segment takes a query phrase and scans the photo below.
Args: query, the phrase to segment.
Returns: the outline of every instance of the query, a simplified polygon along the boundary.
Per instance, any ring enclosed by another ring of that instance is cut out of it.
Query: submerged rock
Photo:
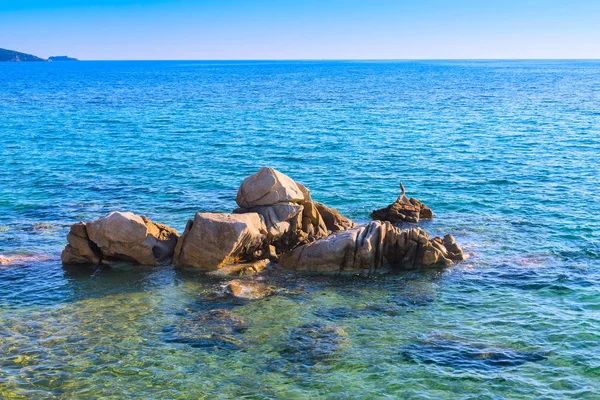
[[[73,225],[67,237],[69,243],[62,252],[61,257],[64,264],[93,264],[106,263],[116,260],[129,261],[147,265],[167,264],[171,261],[179,235],[176,230],[167,226],[153,222],[145,216],[138,216],[130,212],[112,212],[105,217],[85,223],[81,222]]]
[[[371,218],[376,220],[387,221],[394,223],[400,223],[404,222],[413,223],[418,223],[420,219],[431,219],[434,215],[430,208],[414,198],[409,198],[405,196],[405,190],[401,182],[400,185],[401,193],[397,200],[393,203],[384,208],[378,210],[374,210],[371,214]]]
[[[403,312],[399,308],[388,304],[370,304],[365,306],[353,307],[347,306],[329,307],[321,308],[315,311],[313,314],[321,318],[331,321],[338,321],[346,319],[350,319],[366,317],[375,317],[379,318],[387,316],[396,316]]]
[[[452,264],[451,260],[445,256],[439,244],[434,245],[425,232],[419,228],[414,228],[402,231],[389,222],[373,221],[367,225],[341,232],[297,248],[290,252],[281,256],[280,261],[281,265],[287,268],[314,273],[371,272],[385,266],[408,268],[437,265],[446,266]]]
[[[14,254],[12,255],[0,255],[0,266],[19,265],[26,265],[30,263],[43,262],[48,260],[51,258],[47,255],[41,254]]]
[[[245,263],[241,263],[231,264],[225,265],[218,269],[208,272],[209,275],[214,276],[220,277],[231,276],[242,276],[253,275],[258,273],[265,269],[270,262],[269,258],[256,261]]]
[[[231,350],[238,350],[242,342],[240,335],[247,329],[247,325],[244,320],[232,314],[230,311],[222,309],[209,310],[211,311],[191,314],[175,325],[164,330],[166,337],[165,341],[172,343],[180,343],[188,345],[195,348],[215,348]]]
[[[323,324],[318,322],[303,325],[293,330],[289,333],[287,342],[279,352],[280,355],[289,362],[306,366],[311,366],[321,362],[325,362],[337,358],[347,342],[347,335],[342,328]]]
[[[219,269],[226,265],[240,262],[249,261],[260,258],[267,244],[267,234],[266,227],[260,215],[256,213],[235,214],[213,213],[203,213],[197,212],[193,221],[188,221],[187,225],[175,248],[174,265],[179,266],[197,267],[212,270]]]
[[[274,287],[261,282],[242,280],[237,280],[237,279],[229,282],[225,287],[226,292],[239,299],[252,300],[258,300],[276,293],[277,289]]]
[[[482,344],[472,343],[440,337],[433,337],[428,339],[403,346],[401,352],[402,356],[408,361],[425,363],[458,369],[491,370],[506,367],[514,367],[529,362],[543,361],[547,358],[544,354],[537,352],[524,352],[505,348],[489,347]]]

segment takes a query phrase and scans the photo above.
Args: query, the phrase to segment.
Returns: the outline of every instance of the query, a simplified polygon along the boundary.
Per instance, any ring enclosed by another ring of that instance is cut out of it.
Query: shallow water
[[[180,398],[432,398],[597,398],[600,386],[600,186],[600,62],[573,61],[437,62],[107,62],[0,64],[0,368],[0,397],[45,398],[97,397]],[[286,290],[260,301],[242,302],[216,296],[224,282],[192,270],[122,265],[112,269],[62,268],[59,258],[70,223],[99,217],[111,210],[129,210],[182,230],[195,211],[232,211],[240,181],[263,165],[275,167],[310,187],[314,197],[358,221],[366,221],[371,210],[396,199],[398,180],[437,214],[422,226],[431,234],[452,232],[472,258],[450,269],[341,279],[280,276],[272,283]]]

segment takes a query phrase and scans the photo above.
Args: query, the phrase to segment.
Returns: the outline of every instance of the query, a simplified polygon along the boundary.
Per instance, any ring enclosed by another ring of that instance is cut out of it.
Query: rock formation
[[[287,176],[271,168],[263,167],[255,174],[245,179],[240,186],[237,196],[236,201],[240,208],[233,211],[237,214],[250,213],[257,213],[262,216],[267,228],[268,242],[274,245],[277,254],[282,254],[300,245],[314,241],[328,236],[331,231],[339,231],[354,226],[352,222],[341,216],[335,209],[331,209],[312,200],[310,192],[306,187]],[[327,217],[327,223],[320,210],[324,212]]]
[[[383,209],[374,211],[372,217],[380,220],[359,227],[336,210],[314,201],[306,187],[272,168],[263,167],[255,174],[245,179],[240,186],[236,200],[239,207],[232,214],[199,212],[189,222],[180,238],[173,228],[152,222],[148,218],[130,213],[114,212],[98,220],[73,225],[67,237],[68,243],[61,256],[64,264],[97,264],[120,260],[152,265],[172,262],[176,266],[203,268],[218,276],[229,275],[251,275],[261,271],[272,261],[278,260],[284,268],[315,273],[358,273],[375,271],[384,267],[409,268],[438,265],[445,266],[464,259],[462,250],[452,235],[432,239],[420,228],[401,230],[391,223],[404,222],[416,223],[422,218],[432,218],[433,214],[429,208],[414,198],[408,199],[401,183],[401,193],[396,202]],[[235,281],[230,291],[235,295],[245,293]]]
[[[138,216],[129,212],[112,212],[105,217],[85,223],[81,222],[73,225],[67,237],[68,243],[60,256],[64,264],[93,264],[108,263],[116,260],[129,261],[141,264],[153,265],[170,263],[179,236],[176,230],[167,226],[153,222],[145,216]]]
[[[235,214],[213,213],[203,213],[197,212],[193,221],[188,221],[187,225],[175,248],[174,265],[179,266],[196,267],[211,270],[215,270],[234,263],[251,261],[261,257],[267,246],[267,229],[261,216],[256,213]]]
[[[401,194],[395,202],[384,208],[378,210],[374,210],[371,214],[371,218],[376,220],[387,221],[394,223],[400,223],[404,222],[413,223],[418,223],[420,219],[429,219],[433,218],[433,213],[430,208],[414,198],[408,198],[405,194],[404,184],[400,183]]]
[[[280,263],[285,268],[315,273],[371,272],[385,266],[408,268],[437,265],[446,266],[452,264],[452,260],[462,260],[462,251],[454,241],[453,252],[449,252],[444,246],[442,240],[438,238],[431,240],[425,232],[418,227],[403,231],[388,222],[373,221],[367,225],[341,232],[320,240],[299,247],[280,257]]]

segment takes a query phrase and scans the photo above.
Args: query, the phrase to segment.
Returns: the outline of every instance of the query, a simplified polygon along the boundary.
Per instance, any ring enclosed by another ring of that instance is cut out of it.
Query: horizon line
[[[232,58],[220,59],[202,59],[142,59],[77,59],[77,61],[190,61],[194,62],[203,61],[213,62],[234,61],[246,61],[250,62],[265,61],[276,61],[280,62],[291,61],[376,61],[600,61],[600,57],[594,57],[592,58],[288,58],[283,58],[279,59],[275,58],[255,59],[236,59]]]

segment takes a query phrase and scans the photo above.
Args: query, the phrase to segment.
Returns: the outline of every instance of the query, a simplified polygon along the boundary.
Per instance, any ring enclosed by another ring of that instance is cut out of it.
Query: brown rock
[[[178,241],[179,237],[177,230],[162,224],[153,222],[145,216],[141,216],[147,226],[148,234],[154,239],[151,239],[152,245],[152,253],[158,264],[167,264],[171,263],[174,255],[174,251]]]
[[[89,240],[86,229],[86,224],[80,221],[79,223],[72,225],[69,233],[67,237],[68,244],[61,254],[61,261],[65,264],[99,264],[101,260],[101,255],[100,251],[94,243]]]
[[[70,232],[67,236],[68,244],[60,256],[64,264],[97,264],[114,260],[129,261],[148,265],[165,264],[171,261],[178,236],[175,229],[153,222],[145,216],[138,216],[129,212],[112,212],[105,217],[85,223],[81,222],[72,226]]]
[[[186,266],[204,268],[210,270],[218,269],[228,264],[254,260],[260,256],[267,243],[267,232],[262,217],[256,213],[235,214],[213,213],[203,213],[197,212],[193,221],[189,221],[184,232],[178,242],[175,250],[174,265],[179,266]]]
[[[357,225],[353,222],[347,218],[343,217],[336,209],[328,207],[322,203],[314,202],[315,205],[322,218],[325,223],[327,229],[332,232],[336,232],[343,231],[348,229],[355,228]]]
[[[302,216],[302,229],[308,236],[308,240],[313,241],[325,237],[329,234],[327,227],[320,214],[317,208],[313,202],[304,202],[303,205],[304,206]]]
[[[253,275],[258,273],[265,269],[270,262],[270,259],[262,259],[257,261],[247,263],[229,264],[225,265],[218,269],[208,272],[209,275],[222,277],[227,276],[242,276]]]
[[[405,191],[401,182],[400,184],[401,190],[401,194],[395,202],[384,208],[378,210],[374,210],[371,214],[371,218],[376,220],[387,221],[394,223],[400,223],[404,222],[411,223],[418,223],[420,219],[429,219],[434,217],[433,213],[430,208],[414,198],[408,199],[405,195]]]
[[[434,245],[425,232],[419,228],[415,228],[402,231],[394,226],[389,222],[373,221],[367,225],[340,232],[314,242],[299,247],[280,257],[280,264],[286,268],[314,273],[337,273],[348,272],[352,273],[371,272],[387,266],[394,268],[410,268],[422,266],[443,265],[450,265],[451,261],[443,255],[443,251],[438,248],[439,244]]]
[[[170,263],[178,236],[177,231],[173,229],[160,224],[155,224],[144,216],[138,216],[130,212],[113,212],[104,217],[87,223],[86,228],[90,240],[100,249],[103,260],[115,260],[130,261],[147,265],[155,265],[161,263]]]
[[[461,261],[467,259],[461,247],[456,243],[455,239],[452,234],[448,234],[444,236],[443,243],[444,246],[447,250],[448,254],[448,258],[457,261]]]
[[[274,294],[277,290],[273,287],[261,282],[237,280],[230,281],[226,286],[226,291],[235,297],[250,300],[257,300]]]
[[[248,208],[239,208],[233,211],[235,214],[250,213],[257,213],[262,216],[264,222],[267,230],[270,242],[276,241],[291,230],[296,229],[298,224],[294,221],[298,215],[302,213],[304,207],[299,204],[288,202],[283,202],[268,206],[259,206]]]
[[[236,201],[240,208],[248,208],[258,206],[268,206],[283,202],[294,202],[298,203],[304,201],[304,195],[296,183],[288,176],[272,168],[262,167],[256,174],[252,175],[244,180],[239,188]]]
[[[303,194],[304,199],[304,202],[311,202],[313,201],[311,196],[310,191],[307,187],[302,184],[298,182],[295,183]]]
[[[274,246],[277,254],[284,253],[298,246],[327,236],[329,232],[323,219],[312,200],[309,190],[303,185],[294,181],[287,176],[271,168],[263,167],[254,175],[245,179],[240,187],[236,201],[240,207],[233,213],[243,213],[256,212],[263,217],[268,233],[268,242]]]

